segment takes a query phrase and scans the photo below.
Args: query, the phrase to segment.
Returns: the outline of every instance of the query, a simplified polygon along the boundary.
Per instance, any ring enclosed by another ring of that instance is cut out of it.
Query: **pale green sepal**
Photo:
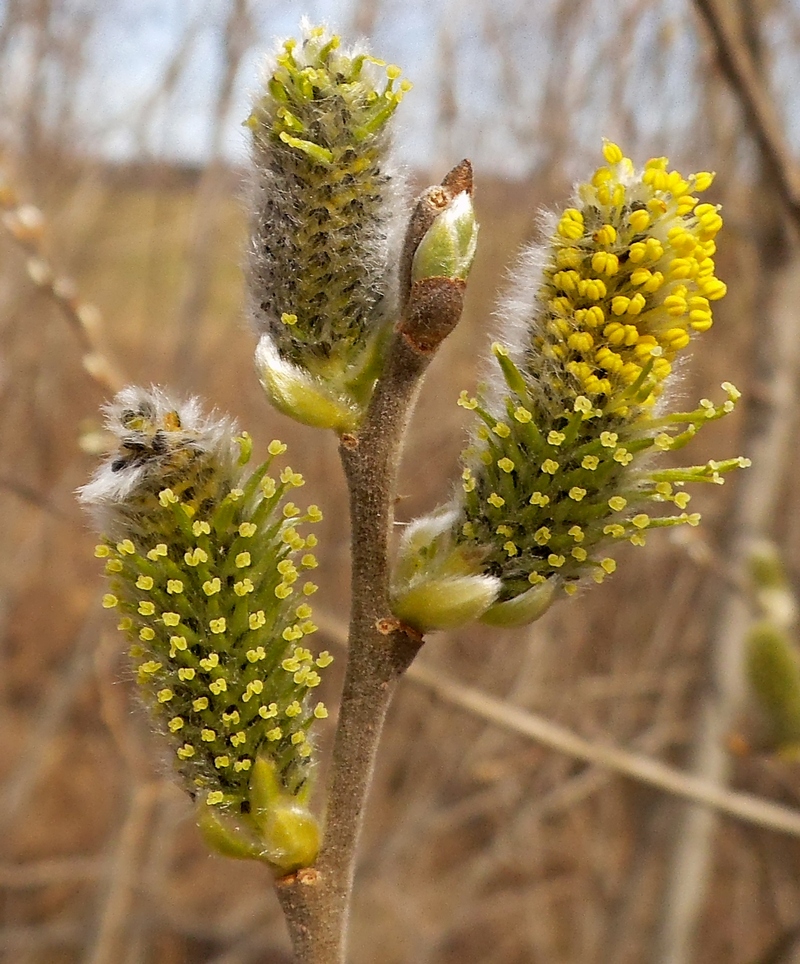
[[[429,277],[442,277],[466,280],[476,253],[478,226],[475,220],[472,199],[466,191],[457,195],[437,217],[422,239],[414,255],[411,280],[415,282]]]
[[[480,618],[481,622],[493,626],[509,628],[526,625],[541,617],[547,610],[553,601],[559,580],[552,578],[543,583],[533,587],[525,592],[511,599],[493,604]]]
[[[265,817],[261,827],[268,860],[278,876],[283,876],[299,869],[313,865],[318,855],[321,844],[321,829],[314,815],[298,804],[287,804],[269,812]]]
[[[390,323],[376,326],[365,345],[355,357],[356,365],[351,359],[341,375],[333,380],[335,384],[341,385],[341,393],[349,399],[351,406],[360,412],[365,412],[370,400],[373,388],[385,365],[387,349],[393,333],[393,327]]]
[[[218,809],[203,802],[199,804],[197,811],[197,824],[205,841],[209,847],[221,855],[236,859],[245,859],[266,860],[263,846],[256,837],[251,826],[246,826],[244,822],[238,823],[226,814],[220,813]]]
[[[425,572],[430,572],[431,561],[437,557],[438,542],[452,527],[458,515],[458,510],[448,507],[442,507],[429,514],[411,522],[404,528],[392,576],[393,585],[398,588],[410,586],[415,579],[425,578]],[[462,574],[471,574],[469,570],[464,570]],[[440,565],[437,559],[437,572]]]
[[[495,600],[501,588],[501,581],[495,577],[483,575],[460,575],[429,579],[408,589],[393,600],[392,611],[401,621],[423,633],[435,630],[454,629],[479,618]]]
[[[270,401],[278,410],[300,422],[314,427],[329,428],[341,433],[354,430],[358,425],[363,413],[353,402],[328,391],[324,383],[298,367],[280,358],[267,334],[260,339],[255,356],[258,376]]]
[[[294,795],[288,793],[281,783],[274,763],[259,754],[253,765],[250,786],[251,818],[259,833],[265,857],[277,874],[281,876],[303,867],[311,866],[317,857],[321,843],[321,831],[317,820],[305,806],[310,788],[307,784],[303,791]]]

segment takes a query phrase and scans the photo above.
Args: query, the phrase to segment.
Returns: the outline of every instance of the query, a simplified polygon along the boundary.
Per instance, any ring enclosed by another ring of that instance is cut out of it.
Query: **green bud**
[[[321,833],[318,821],[308,810],[306,805],[310,789],[310,783],[294,795],[288,794],[274,762],[263,755],[256,758],[250,782],[251,819],[259,831],[259,838],[269,861],[281,876],[314,863],[320,847]]]
[[[499,579],[481,573],[478,558],[453,546],[448,535],[454,518],[452,513],[440,510],[407,526],[400,544],[392,577],[392,612],[403,622],[421,632],[456,628],[480,617],[496,599],[500,588]]]
[[[478,229],[471,196],[465,191],[457,195],[436,218],[417,248],[413,258],[411,279],[412,283],[430,277],[442,277],[463,280],[468,276],[476,252]]]
[[[473,184],[471,163],[465,159],[447,174],[441,184],[430,187],[419,196],[409,219],[400,265],[400,288],[402,299],[402,312],[396,328],[417,355],[431,356],[455,327],[461,318],[466,287],[466,279],[473,260],[477,241],[477,231],[472,202]]]
[[[221,813],[217,808],[209,806],[203,802],[197,808],[197,825],[207,845],[221,855],[234,859],[249,859],[270,861],[265,857],[263,844],[257,837],[252,823],[245,815],[237,819],[232,816]]]
[[[488,625],[506,628],[511,628],[526,625],[538,619],[547,611],[554,599],[559,584],[557,579],[551,579],[506,601],[497,603],[489,607],[479,620]]]
[[[329,428],[341,433],[354,430],[358,425],[362,412],[352,396],[336,392],[332,382],[315,376],[308,371],[282,359],[268,334],[260,339],[255,356],[256,368],[261,383],[270,401],[279,411],[300,422],[314,427]]]
[[[393,613],[404,623],[423,633],[431,631],[457,628],[480,617],[497,597],[500,587],[500,581],[492,576],[474,575],[465,575],[428,579],[410,588],[395,598],[392,605]]]

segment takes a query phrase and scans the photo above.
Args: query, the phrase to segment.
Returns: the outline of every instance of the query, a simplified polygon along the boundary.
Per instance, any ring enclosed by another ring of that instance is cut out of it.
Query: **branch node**
[[[312,867],[307,867],[288,874],[276,880],[276,887],[283,888],[289,888],[297,885],[306,886],[316,886],[323,877],[318,870]]]

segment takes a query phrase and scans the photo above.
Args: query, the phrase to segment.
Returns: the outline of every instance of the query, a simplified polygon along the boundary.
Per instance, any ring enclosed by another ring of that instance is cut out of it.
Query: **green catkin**
[[[737,458],[679,469],[653,470],[651,455],[683,447],[701,426],[731,411],[740,393],[724,382],[727,399],[719,405],[705,399],[692,411],[668,415],[662,400],[674,362],[695,334],[712,326],[711,303],[725,294],[725,286],[714,274],[715,237],[722,223],[718,210],[693,196],[709,187],[713,175],[701,173],[686,177],[667,169],[667,158],[652,159],[638,172],[615,144],[605,142],[605,165],[577,189],[574,205],[552,222],[548,247],[524,252],[503,310],[505,333],[493,347],[497,369],[490,386],[473,399],[462,393],[459,403],[477,415],[471,443],[464,454],[462,491],[434,515],[411,525],[402,543],[394,579],[395,613],[421,631],[454,624],[447,614],[447,585],[456,574],[462,610],[464,579],[474,580],[477,612],[487,622],[512,626],[538,618],[560,591],[571,595],[587,579],[600,583],[617,567],[607,550],[618,541],[644,546],[647,529],[699,522],[699,514],[687,512],[686,482],[722,482],[723,473],[749,463]]]
[[[773,752],[786,759],[797,759],[800,752],[800,661],[798,657],[796,634],[796,605],[790,581],[777,547],[766,539],[751,543],[749,550],[748,566],[753,602],[760,616],[750,625],[745,638],[745,671],[749,698],[745,723],[749,733],[744,739],[745,748],[765,752]],[[734,736],[734,748],[738,742]]]
[[[287,467],[274,479],[269,473],[273,458],[286,450],[282,442],[271,442],[268,461],[247,472],[251,443],[230,420],[204,417],[196,400],[176,404],[160,389],[126,388],[107,409],[107,424],[118,440],[118,448],[79,494],[104,536],[95,553],[104,560],[110,586],[102,605],[119,611],[119,627],[131,641],[130,653],[141,692],[156,725],[169,743],[176,772],[198,806],[199,822],[208,840],[224,852],[264,859],[282,874],[314,859],[319,830],[307,807],[313,771],[313,723],[328,713],[313,697],[322,669],[332,660],[326,652],[315,656],[304,643],[315,630],[307,598],[315,587],[302,574],[317,564],[309,549],[317,540],[299,535],[298,526],[322,518],[315,505],[302,513],[286,498],[304,479]]]
[[[266,69],[267,81],[246,123],[252,133],[255,190],[249,263],[249,283],[254,322],[261,335],[256,364],[269,397],[278,408],[302,421],[343,430],[357,425],[379,371],[382,349],[396,314],[399,247],[405,220],[402,185],[391,155],[389,121],[409,84],[398,81],[399,69],[384,66],[359,49],[340,50],[339,37],[322,28],[306,24],[301,41],[288,40]]]

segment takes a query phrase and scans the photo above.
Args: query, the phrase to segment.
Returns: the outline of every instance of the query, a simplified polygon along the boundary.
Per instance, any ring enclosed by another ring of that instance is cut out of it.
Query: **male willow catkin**
[[[397,310],[397,266],[406,217],[403,185],[391,151],[390,120],[409,85],[398,81],[400,69],[380,63],[359,48],[341,50],[339,36],[306,23],[301,41],[287,40],[266,69],[267,80],[247,122],[252,134],[254,181],[251,242],[249,252],[249,285],[254,323],[261,337],[256,354],[257,369],[269,399],[278,409],[302,422],[343,431],[357,427],[380,369]]]
[[[267,474],[274,457],[286,451],[283,443],[272,441],[269,460],[247,473],[251,444],[230,419],[203,416],[197,400],[176,402],[160,389],[125,388],[107,408],[107,427],[116,437],[118,446],[79,494],[104,537],[95,553],[104,560],[110,586],[102,604],[121,613],[119,627],[132,641],[130,652],[144,701],[170,747],[175,771],[198,806],[198,818],[209,842],[230,855],[263,859],[280,874],[312,862],[319,844],[319,829],[307,806],[313,768],[313,722],[328,715],[323,704],[310,699],[321,678],[318,671],[332,660],[326,652],[315,657],[303,642],[316,629],[307,599],[317,587],[300,576],[316,566],[314,535],[301,536],[297,526],[322,519],[316,505],[303,511],[285,497],[304,480],[288,466],[275,478]]]
[[[715,237],[722,224],[717,208],[694,196],[710,187],[713,175],[701,173],[686,177],[667,169],[667,158],[654,158],[639,172],[615,144],[605,142],[603,166],[578,188],[573,206],[551,222],[548,245],[527,249],[513,274],[511,290],[501,310],[502,331],[493,349],[498,366],[476,399],[463,392],[459,403],[479,417],[464,457],[461,491],[445,506],[407,527],[394,575],[395,614],[419,630],[450,627],[480,616],[488,623],[518,625],[539,617],[560,591],[572,594],[587,577],[600,583],[617,565],[606,552],[615,541],[643,545],[647,529],[686,523],[696,526],[700,516],[686,512],[690,497],[682,488],[687,481],[721,482],[723,473],[748,463],[741,458],[680,469],[655,469],[652,455],[682,447],[702,425],[731,411],[739,393],[725,382],[727,400],[718,405],[704,399],[694,411],[669,414],[663,399],[675,363],[694,335],[712,326],[711,303],[725,294],[725,286],[714,274]],[[676,514],[651,515],[657,506],[675,506]]]

